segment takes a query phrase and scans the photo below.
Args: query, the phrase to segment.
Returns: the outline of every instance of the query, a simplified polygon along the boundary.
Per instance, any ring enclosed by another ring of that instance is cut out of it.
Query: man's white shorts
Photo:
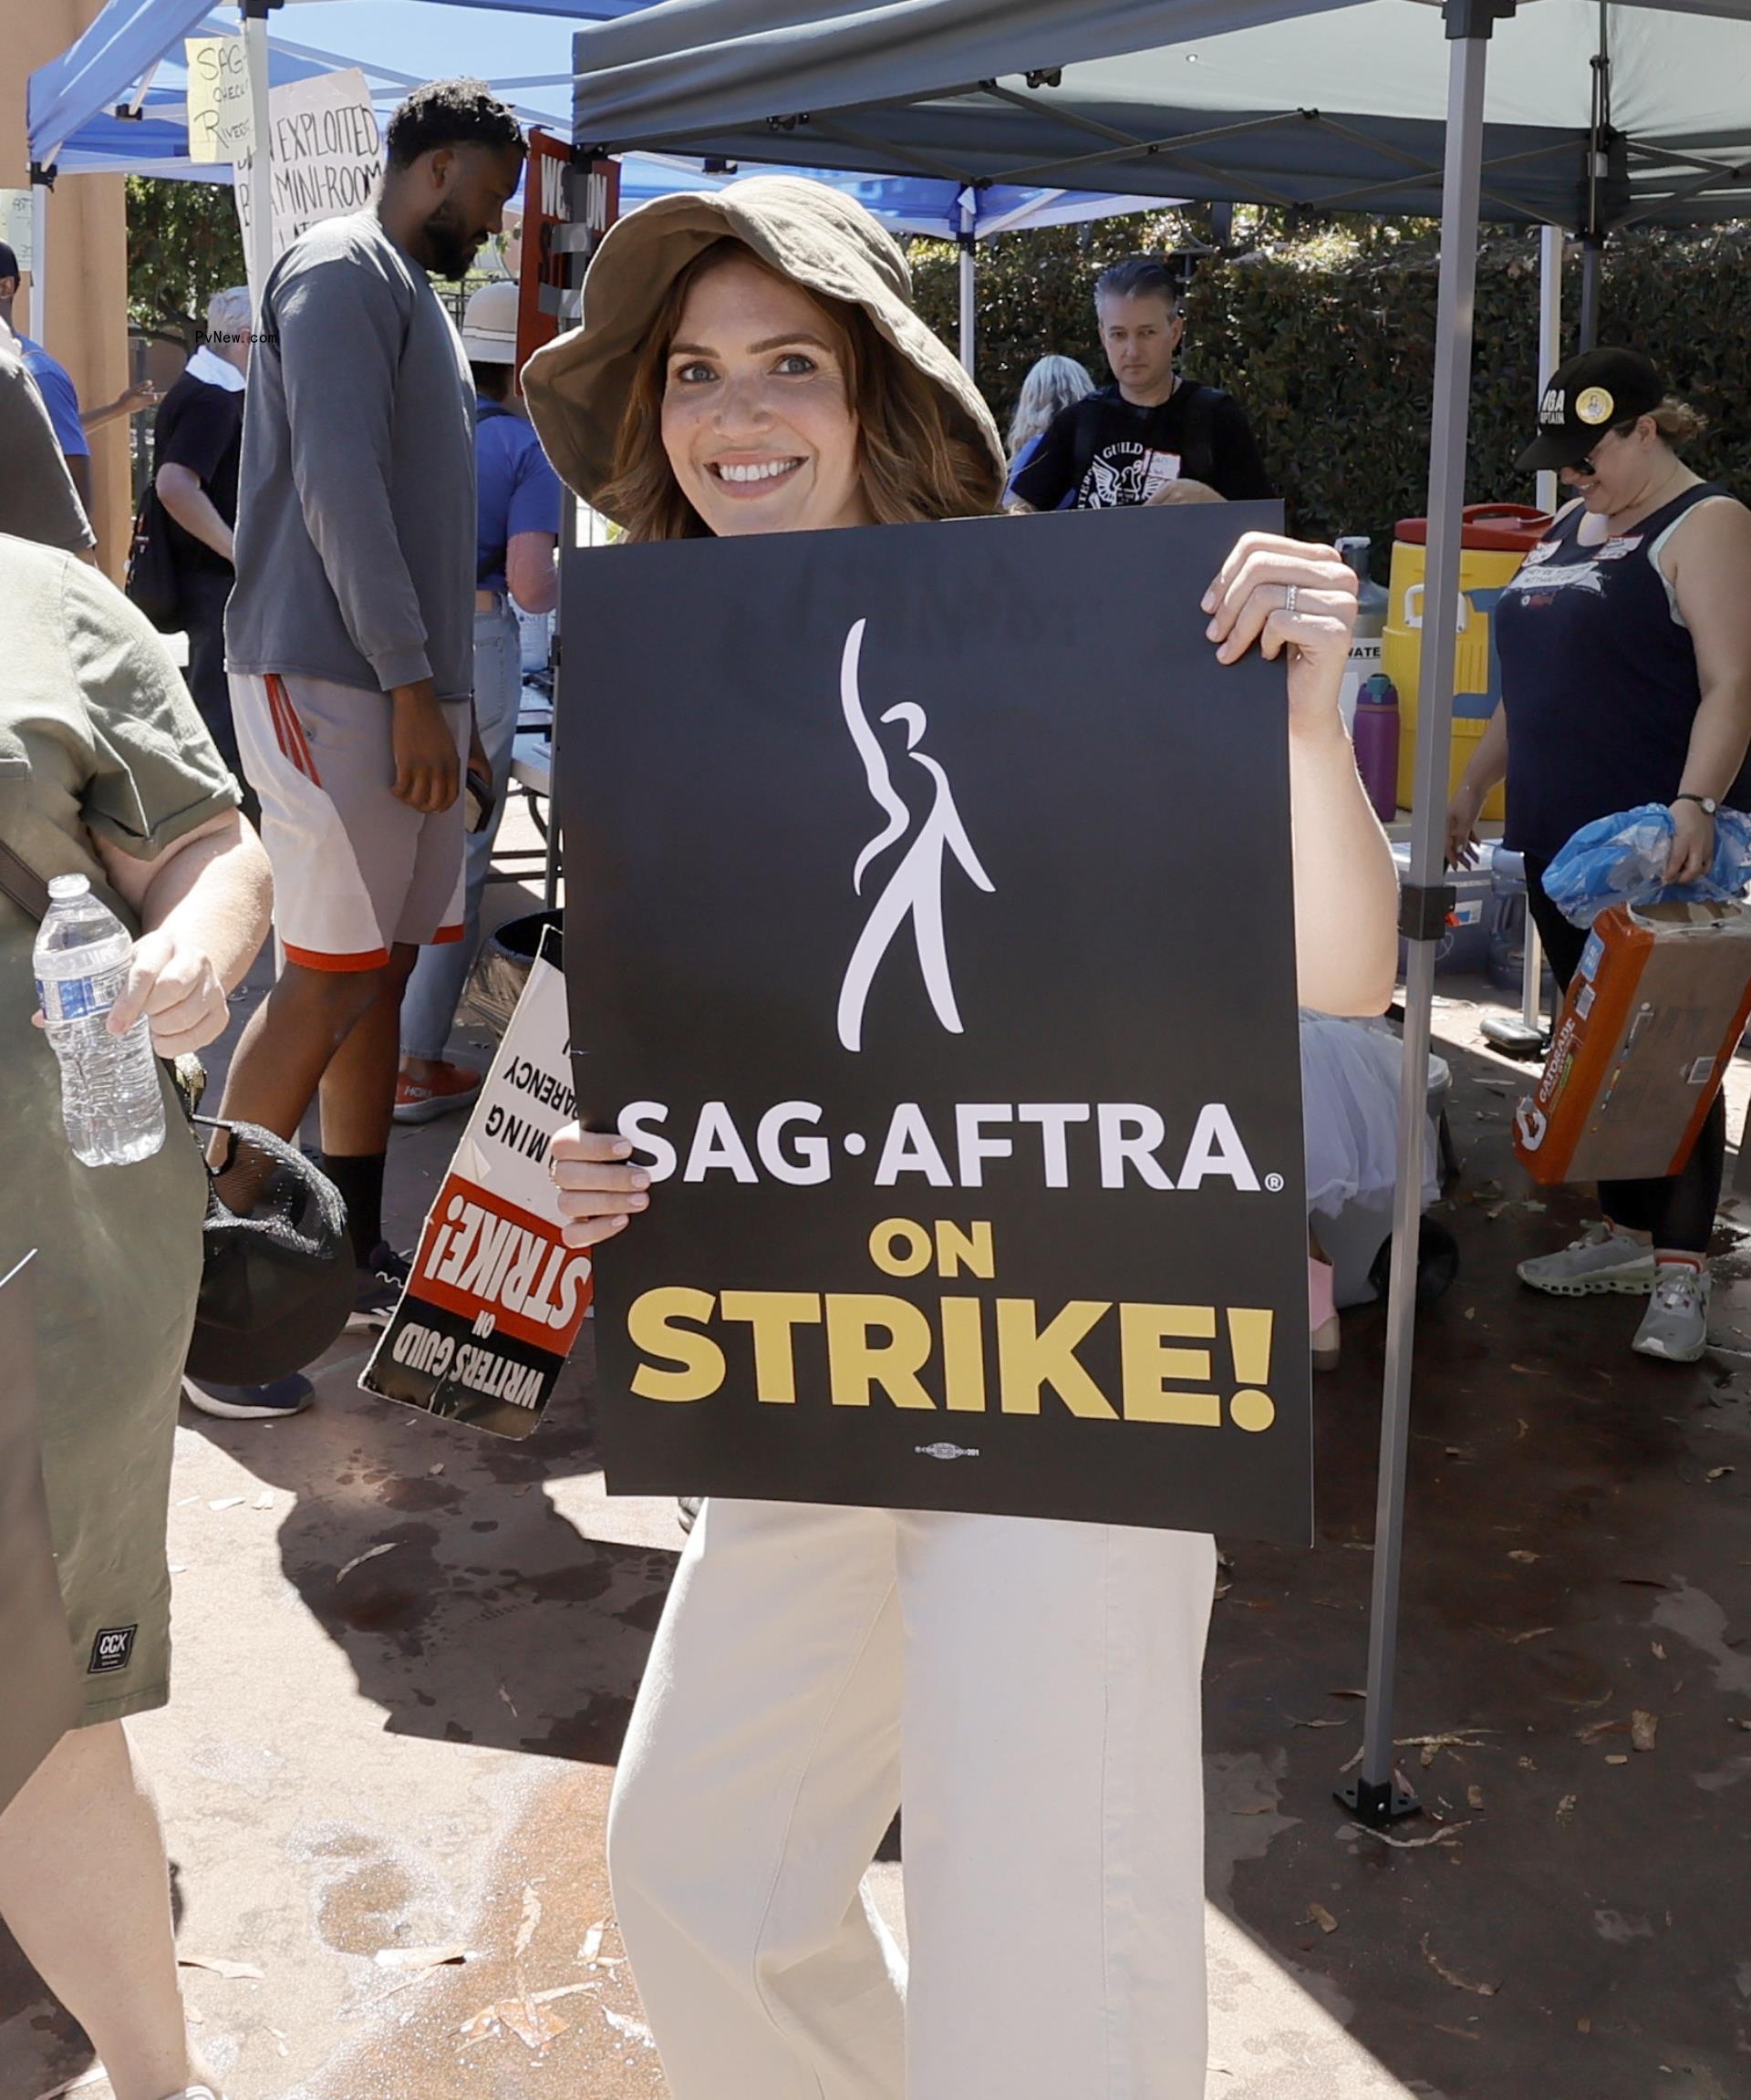
[[[233,672],[229,680],[243,772],[262,802],[262,834],[275,876],[275,925],[287,959],[310,967],[342,972],[386,965],[393,944],[424,945],[460,939],[463,931],[464,797],[439,814],[423,814],[395,797],[391,702],[386,695],[295,674],[259,676]],[[446,705],[463,766],[469,747],[470,708]]]

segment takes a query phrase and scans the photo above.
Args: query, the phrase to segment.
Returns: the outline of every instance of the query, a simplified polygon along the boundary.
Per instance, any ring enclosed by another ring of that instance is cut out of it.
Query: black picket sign
[[[586,550],[567,554],[560,800],[566,844],[567,970],[578,1101],[585,1122],[632,1135],[656,1177],[649,1209],[603,1250],[596,1273],[600,1428],[609,1487],[1051,1516],[1307,1540],[1311,1508],[1306,1258],[1283,669],[1259,660],[1217,664],[1198,600],[1242,530],[1281,528],[1275,505],[1208,505]]]

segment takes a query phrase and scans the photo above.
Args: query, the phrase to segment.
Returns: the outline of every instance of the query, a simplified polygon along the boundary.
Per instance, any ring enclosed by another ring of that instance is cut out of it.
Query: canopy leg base
[[[1376,1785],[1359,1777],[1334,1789],[1337,1800],[1352,1811],[1358,1822],[1376,1830],[1419,1813],[1421,1805],[1415,1794],[1393,1782]]]

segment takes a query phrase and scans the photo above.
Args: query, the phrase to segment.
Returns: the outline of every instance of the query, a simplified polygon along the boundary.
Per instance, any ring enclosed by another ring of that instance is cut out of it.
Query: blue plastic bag
[[[1651,803],[1594,822],[1574,833],[1545,872],[1546,892],[1570,924],[1590,928],[1599,912],[1618,905],[1642,905],[1668,901],[1719,902],[1741,895],[1751,874],[1751,816],[1722,806],[1716,814],[1715,856],[1707,874],[1694,883],[1669,885],[1663,880],[1675,830],[1670,808]]]

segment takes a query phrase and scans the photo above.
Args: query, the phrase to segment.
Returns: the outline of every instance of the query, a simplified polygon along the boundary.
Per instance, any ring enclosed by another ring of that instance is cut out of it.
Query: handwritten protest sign
[[[235,163],[245,160],[254,150],[254,132],[249,76],[243,38],[233,36],[186,39],[184,45],[188,83],[188,129],[190,159],[194,162]]]
[[[269,152],[271,162],[273,256],[275,261],[299,234],[322,220],[364,210],[370,202],[381,165],[381,140],[368,84],[358,68],[347,68],[275,88],[270,94]],[[255,205],[254,157],[236,169],[235,193],[246,258],[254,256],[251,231]]]
[[[1306,1244],[1283,670],[1256,658],[1217,664],[1198,599],[1242,530],[1280,526],[1268,505],[1208,505],[687,542],[566,553],[564,595],[589,649],[556,695],[575,757],[556,780],[566,845],[567,957],[579,1107],[586,1122],[627,1135],[653,1183],[649,1209],[599,1250],[596,1415],[611,1492],[696,1493],[1085,1519],[1307,1541],[1311,1501]]]
[[[28,273],[33,269],[33,192],[29,188],[0,190],[0,236],[13,248],[21,271]],[[33,326],[38,326],[34,318]]]

